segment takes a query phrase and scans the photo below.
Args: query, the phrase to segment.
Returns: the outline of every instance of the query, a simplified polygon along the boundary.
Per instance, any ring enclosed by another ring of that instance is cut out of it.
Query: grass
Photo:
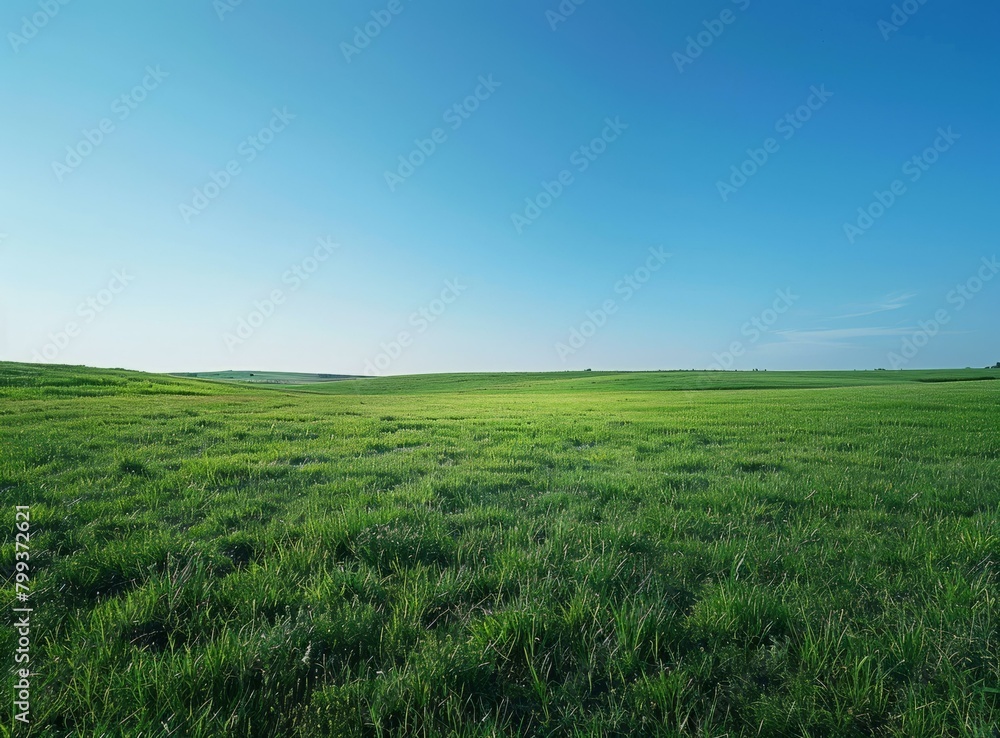
[[[2,561],[5,603],[13,603],[13,505],[31,504],[33,735],[112,736],[995,736],[1000,714],[1000,425],[1000,372],[695,373],[460,375],[355,380],[291,387],[242,385],[112,371],[0,364],[0,493],[7,510]],[[0,626],[2,653],[13,654],[15,638],[7,616]]]

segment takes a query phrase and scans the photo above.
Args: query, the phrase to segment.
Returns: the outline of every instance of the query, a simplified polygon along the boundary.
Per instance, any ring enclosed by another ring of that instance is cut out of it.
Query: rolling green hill
[[[774,373],[603,373],[435,375],[280,386],[80,368],[0,364],[0,496],[7,512],[0,565],[8,614],[16,601],[15,505],[30,507],[31,706],[33,735],[336,736],[990,736],[1000,721],[1000,415],[997,371]],[[13,655],[18,636],[9,617],[0,620],[1,651]],[[9,667],[1,680],[8,696],[15,692]]]

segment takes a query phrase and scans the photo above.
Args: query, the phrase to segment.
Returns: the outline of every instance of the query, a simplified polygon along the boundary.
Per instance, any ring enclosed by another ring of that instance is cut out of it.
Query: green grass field
[[[13,695],[14,505],[30,505],[31,735],[128,736],[997,736],[1000,699],[1000,371],[789,373],[589,373],[430,376],[264,386],[103,370],[0,364],[0,490],[5,508],[3,535],[5,694]]]

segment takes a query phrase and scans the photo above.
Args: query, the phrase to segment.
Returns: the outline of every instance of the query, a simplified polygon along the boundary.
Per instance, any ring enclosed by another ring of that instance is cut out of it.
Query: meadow
[[[442,375],[347,380],[297,385],[220,382],[110,370],[0,363],[0,494],[4,507],[2,566],[5,615],[0,621],[5,694],[13,695],[14,506],[31,506],[32,682],[30,729],[5,718],[0,729],[19,735],[60,736],[922,736],[996,737],[1000,713],[1000,370],[790,373],[677,372]]]

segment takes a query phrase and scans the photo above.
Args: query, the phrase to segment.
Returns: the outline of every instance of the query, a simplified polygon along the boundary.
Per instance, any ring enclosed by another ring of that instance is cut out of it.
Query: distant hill
[[[347,380],[360,378],[352,375],[318,374],[285,372],[247,371],[221,371],[217,372],[177,373],[170,375],[185,378],[218,381],[229,381],[247,383],[298,385]]]
[[[123,370],[61,365],[46,365],[0,362],[0,399],[38,399],[54,397],[87,397],[113,395],[231,395],[267,391],[338,395],[514,394],[576,394],[646,392],[721,390],[774,390],[840,388],[883,385],[971,382],[1000,379],[995,369],[968,369],[873,371],[752,372],[740,371],[585,372],[440,374],[380,377],[282,372],[222,371],[165,375]]]

